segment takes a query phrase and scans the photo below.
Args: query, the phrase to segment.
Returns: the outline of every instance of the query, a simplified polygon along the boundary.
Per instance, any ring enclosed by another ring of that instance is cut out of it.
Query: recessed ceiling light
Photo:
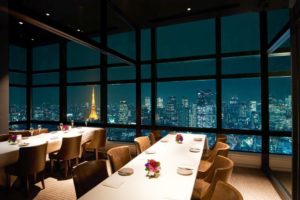
[[[75,31],[80,32],[81,32],[81,30],[79,28]]]
[[[191,8],[189,7],[188,6],[187,11],[191,11]]]
[[[21,25],[23,25],[23,22],[21,21],[17,22]]]
[[[34,41],[36,39],[32,38],[31,37],[31,41]]]
[[[45,13],[46,16],[50,16],[50,13]]]

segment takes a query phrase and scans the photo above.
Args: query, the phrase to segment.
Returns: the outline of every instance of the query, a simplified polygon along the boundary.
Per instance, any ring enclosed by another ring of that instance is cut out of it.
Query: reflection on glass
[[[9,90],[9,121],[11,122],[22,121],[26,121],[27,119],[27,114],[26,107],[27,109],[26,102],[26,88],[16,87],[10,87]],[[18,129],[17,126],[16,129]]]
[[[108,131],[107,137],[109,141],[120,141],[129,142],[133,142],[136,134],[135,129],[131,129],[117,128],[109,128]]]
[[[233,150],[238,151],[257,152],[261,152],[262,145],[261,142],[261,136],[251,135],[246,135],[232,134],[228,134],[227,137],[227,142],[230,146],[230,149]]]

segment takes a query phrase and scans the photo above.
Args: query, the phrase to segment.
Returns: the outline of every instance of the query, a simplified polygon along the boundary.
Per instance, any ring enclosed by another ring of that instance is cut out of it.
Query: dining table
[[[62,131],[54,131],[33,136],[27,137],[22,137],[16,144],[12,144],[7,141],[0,142],[0,185],[5,185],[5,175],[4,168],[9,165],[17,162],[19,155],[19,150],[21,147],[25,147],[38,145],[43,143],[48,142],[47,151],[47,160],[48,158],[48,153],[50,153],[59,150],[61,146],[62,140],[65,137],[73,137],[78,135],[82,135],[81,145],[82,144],[92,139],[94,132],[100,128],[92,127],[77,127],[68,130]]]
[[[191,198],[203,150],[207,143],[205,134],[192,134],[174,133],[172,134],[168,134],[149,148],[137,156],[116,172],[90,190],[78,199],[83,200],[118,200],[122,199],[139,200],[152,200],[171,199],[186,200]],[[147,177],[147,172],[145,169],[145,165],[150,159],[160,163],[160,171],[157,177]],[[126,174],[120,173],[124,168],[129,168],[134,171],[132,174]],[[176,141],[177,135],[180,134],[183,139],[181,143]]]

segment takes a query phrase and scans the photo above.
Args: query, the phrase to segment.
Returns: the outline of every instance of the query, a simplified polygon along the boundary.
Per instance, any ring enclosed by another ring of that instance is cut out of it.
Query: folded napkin
[[[125,181],[121,179],[121,177],[113,175],[113,176],[110,177],[102,183],[103,186],[112,187],[110,188],[118,189],[124,182]]]

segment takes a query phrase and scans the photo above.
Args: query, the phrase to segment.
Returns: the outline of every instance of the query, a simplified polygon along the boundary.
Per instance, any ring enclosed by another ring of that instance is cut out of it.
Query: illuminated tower
[[[99,118],[97,115],[96,111],[95,100],[94,87],[93,90],[92,95],[91,110],[90,114],[88,118],[92,120],[98,120]]]

